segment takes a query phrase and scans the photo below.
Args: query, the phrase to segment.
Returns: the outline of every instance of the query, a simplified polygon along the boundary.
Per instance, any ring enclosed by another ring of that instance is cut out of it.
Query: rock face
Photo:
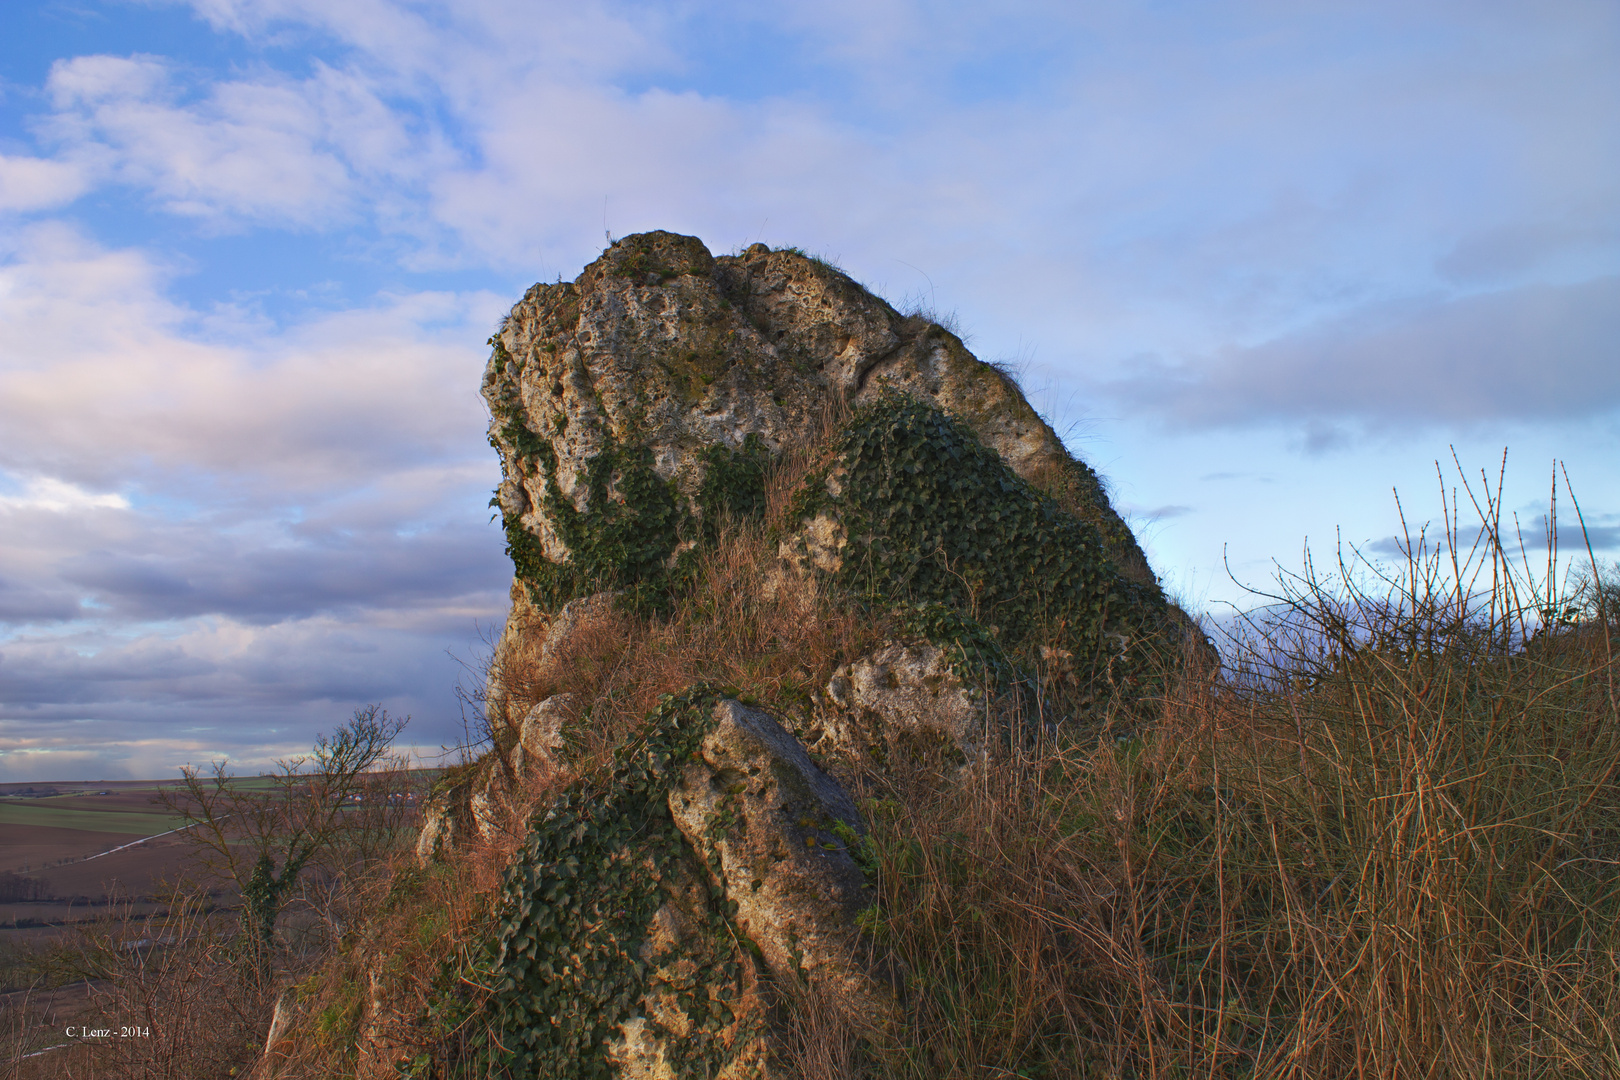
[[[875,1028],[894,1012],[893,992],[876,968],[866,965],[856,915],[873,901],[870,884],[847,847],[864,827],[849,795],[813,763],[798,742],[765,713],[711,691],[698,690],[667,700],[611,774],[574,787],[534,822],[528,844],[508,878],[503,927],[497,957],[496,1021],[522,1075],[594,1076],[599,1062],[621,1077],[656,1078],[700,1075],[759,1078],[774,1076],[768,981],[813,987],[859,1024]]]
[[[893,392],[924,400],[962,421],[1021,478],[1067,494],[1071,509],[1093,526],[1119,574],[1148,586],[1155,580],[1130,531],[1112,509],[1094,472],[1068,454],[1059,439],[1002,373],[972,356],[956,336],[919,316],[904,316],[836,269],[793,250],[773,251],[758,243],[740,255],[714,258],[698,239],[657,231],[618,240],[574,282],[532,287],[495,335],[482,389],[492,411],[491,440],[501,454],[505,478],[497,494],[517,570],[541,606],[555,606],[604,582],[630,586],[662,567],[701,532],[702,520],[754,498],[759,459],[813,438],[831,402],[853,407]]]
[[[1119,685],[1144,663],[1139,646],[1184,617],[1166,604],[1142,553],[1091,469],[1070,455],[1008,377],[972,356],[955,335],[919,316],[905,316],[831,266],[797,252],[755,245],[739,255],[714,258],[698,239],[657,231],[617,241],[574,282],[531,287],[495,335],[482,389],[492,413],[490,440],[502,456],[503,480],[496,494],[515,570],[513,609],[496,663],[555,619],[567,624],[579,603],[608,594],[636,607],[667,602],[673,582],[725,517],[759,517],[765,509],[767,473],[786,453],[838,452],[804,479],[781,528],[781,556],[794,573],[822,575],[851,592],[918,609],[940,603],[954,614],[952,627],[923,611],[914,636],[949,646],[954,662],[1013,671],[996,652],[1053,650],[1076,658],[1077,680]],[[490,698],[508,727],[521,722],[492,683]]]
[[[868,882],[849,852],[849,841],[866,831],[855,805],[844,789],[813,763],[799,741],[764,712],[724,700],[715,707],[714,724],[670,794],[670,807],[678,827],[696,849],[710,855],[729,902],[736,904],[735,924],[759,949],[767,968],[779,979],[801,978],[824,986],[853,1013],[878,1019],[893,1009],[891,994],[855,958],[860,950],[855,918],[874,898]]]
[[[826,689],[827,705],[820,742],[842,752],[871,755],[883,740],[909,736],[933,737],[953,745],[966,759],[975,756],[982,745],[993,704],[952,670],[946,650],[930,644],[889,643],[876,651],[836,670]]]
[[[465,844],[472,825],[471,792],[467,783],[463,782],[444,786],[433,792],[425,801],[423,808],[423,824],[418,835],[416,850],[418,862],[424,866]]]
[[[553,695],[530,709],[521,722],[517,744],[512,753],[513,773],[520,777],[555,769],[560,766],[564,748],[562,729],[564,724],[575,717],[576,707],[572,694]]]

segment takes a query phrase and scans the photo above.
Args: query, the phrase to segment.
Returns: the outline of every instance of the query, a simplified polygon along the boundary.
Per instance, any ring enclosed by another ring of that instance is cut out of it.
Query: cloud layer
[[[1603,2],[1297,5],[873,2],[776,7],[731,2],[685,7],[635,2],[179,0],[144,10],[194,34],[137,33],[116,52],[41,40],[51,64],[35,84],[6,87],[14,122],[0,134],[0,774],[164,768],[204,751],[274,756],[362,700],[404,700],[433,715],[431,746],[453,727],[447,648],[466,653],[501,611],[507,570],[483,503],[496,478],[476,389],[488,329],[531,279],[574,275],[610,235],[662,227],[698,234],[719,251],[757,239],[811,248],[892,297],[957,314],[987,356],[1016,357],[1072,411],[1139,434],[1085,444],[1160,532],[1158,557],[1218,568],[1224,542],[1287,547],[1302,498],[1336,489],[1313,470],[1374,445],[1436,452],[1449,438],[1561,440],[1601,476],[1594,512],[1620,499],[1609,478],[1620,443],[1620,128],[1620,12]]]
[[[102,775],[129,773],[125,755],[166,774],[199,751],[263,759],[345,716],[345,703],[386,699],[399,712],[424,711],[416,736],[429,748],[452,740],[454,662],[443,651],[500,619],[508,570],[483,503],[498,474],[481,439],[485,415],[475,393],[483,359],[478,344],[501,307],[490,295],[426,293],[380,297],[371,308],[322,314],[280,329],[227,312],[201,317],[164,297],[164,271],[139,251],[105,249],[62,223],[20,229],[0,275],[0,323],[8,327],[4,369],[0,370],[0,506],[0,621],[11,629],[0,641],[0,771],[28,775],[74,764]],[[264,743],[263,730],[284,730],[281,742]],[[161,733],[190,733],[171,746]]]
[[[1408,300],[1376,306],[1259,345],[1233,348],[1180,363],[1141,362],[1106,389],[1141,411],[1162,414],[1167,422],[1202,427],[1245,427],[1260,423],[1356,422],[1368,426],[1411,424],[1465,425],[1502,420],[1557,421],[1610,414],[1620,407],[1620,276],[1606,276],[1569,285],[1532,285],[1441,300]]]

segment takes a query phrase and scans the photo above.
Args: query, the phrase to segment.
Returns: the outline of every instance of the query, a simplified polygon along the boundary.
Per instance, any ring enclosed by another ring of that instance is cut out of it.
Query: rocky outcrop
[[[877,1028],[894,1016],[895,994],[859,930],[858,915],[875,897],[849,846],[865,828],[848,793],[811,761],[801,745],[768,714],[711,691],[699,690],[666,701],[610,775],[584,779],[533,821],[531,836],[509,879],[504,926],[495,965],[500,975],[495,1015],[520,1068],[533,1075],[571,1075],[581,1061],[605,1061],[617,1077],[774,1076],[770,1010],[781,987],[809,986],[862,1027]]]
[[[490,1018],[523,1075],[597,1075],[594,1062],[616,1077],[777,1076],[777,1004],[803,991],[864,1031],[883,1030],[903,1011],[895,979],[862,930],[875,904],[859,808],[819,759],[870,768],[906,744],[945,749],[961,762],[982,761],[1022,690],[1059,666],[1070,704],[1138,693],[1152,642],[1175,622],[1140,551],[1089,467],[1072,457],[1011,382],[935,323],[899,312],[823,261],[758,245],[717,259],[695,238],[659,232],[619,240],[572,283],[533,286],[494,335],[483,387],[504,475],[496,496],[514,565],[513,610],[492,659],[487,704],[496,749],[433,797],[417,853],[427,862],[464,843],[527,834],[504,891]],[[596,706],[561,677],[629,618],[666,619],[725,520],[765,518],[767,479],[785,461],[799,470],[776,487],[768,543],[759,541],[763,598],[787,581],[885,619],[856,656],[827,653],[796,693],[806,712],[791,716],[817,757],[773,714],[705,685],[665,699],[608,761],[570,762],[568,746]]]
[[[464,774],[437,785],[423,802],[423,822],[418,834],[416,854],[419,865],[426,866],[465,845],[471,834],[473,823],[471,778]]]
[[[897,392],[925,401],[961,420],[1020,477],[1056,494],[1093,527],[1113,564],[1128,579],[1151,586],[1154,575],[1091,470],[1071,456],[1010,380],[972,355],[955,335],[922,317],[903,315],[835,268],[793,250],[774,251],[757,244],[740,255],[715,258],[697,238],[656,231],[618,240],[574,282],[534,286],[514,308],[494,338],[483,389],[493,416],[490,435],[502,458],[505,477],[497,494],[516,568],[542,606],[556,605],[606,582],[631,586],[666,565],[700,533],[703,520],[756,498],[757,459],[812,441],[832,404],[848,408]]]
[[[778,980],[805,980],[830,993],[852,1015],[878,1020],[893,1011],[892,993],[859,960],[861,949],[855,919],[876,898],[848,846],[867,830],[852,800],[841,786],[812,762],[802,745],[767,714],[734,701],[721,701],[715,708],[713,725],[670,793],[670,807],[678,827],[695,848],[705,853],[735,910],[734,924],[757,946],[767,968]]]
[[[549,697],[531,708],[525,715],[519,727],[517,744],[512,751],[512,771],[515,776],[526,778],[558,769],[561,765],[564,751],[563,726],[577,717],[574,695],[560,694]]]

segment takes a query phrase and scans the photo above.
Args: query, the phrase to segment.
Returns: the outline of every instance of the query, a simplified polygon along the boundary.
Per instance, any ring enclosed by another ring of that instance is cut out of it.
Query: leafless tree
[[[392,718],[379,704],[357,708],[351,719],[328,736],[319,737],[310,755],[277,762],[276,772],[249,781],[232,776],[225,761],[214,762],[207,772],[188,766],[182,770],[182,783],[159,794],[159,801],[191,826],[184,835],[194,844],[205,870],[235,882],[243,896],[243,925],[250,941],[269,954],[278,919],[306,870],[369,859],[398,825],[407,791],[399,781],[404,771],[389,749],[410,718]]]

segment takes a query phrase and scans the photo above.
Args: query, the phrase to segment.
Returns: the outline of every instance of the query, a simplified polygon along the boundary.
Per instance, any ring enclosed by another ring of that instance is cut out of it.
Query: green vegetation
[[[570,555],[565,563],[547,561],[536,538],[509,514],[504,521],[514,571],[540,605],[553,610],[574,597],[607,590],[622,590],[629,604],[667,611],[673,593],[689,578],[691,559],[675,560],[676,548],[686,539],[714,542],[723,521],[758,518],[764,513],[764,480],[771,455],[759,436],[750,434],[739,449],[716,445],[704,451],[705,475],[695,501],[683,498],[672,482],[661,479],[653,468],[651,449],[644,445],[623,445],[609,433],[601,450],[588,459],[575,484],[586,493],[583,511],[558,486],[558,459],[549,442],[534,435],[517,419],[503,427],[503,436],[524,468],[539,468],[544,480],[543,507]]]
[[[738,450],[719,444],[708,447],[703,454],[706,469],[696,503],[701,522],[703,539],[710,544],[716,540],[723,525],[729,522],[761,519],[766,508],[766,479],[771,460],[769,449],[757,434],[749,433]]]
[[[0,800],[0,824],[9,825],[59,828],[88,832],[102,832],[141,836],[154,835],[186,824],[183,817],[160,811],[147,813],[134,810],[104,811],[71,808],[60,804],[63,800]]]
[[[601,451],[589,459],[579,481],[586,493],[587,507],[583,512],[557,487],[557,460],[549,443],[542,444],[539,459],[545,478],[544,508],[559,536],[570,552],[567,563],[533,565],[529,582],[543,604],[555,607],[575,596],[604,589],[622,588],[650,601],[664,592],[673,554],[687,516],[672,484],[659,477],[653,468],[651,450],[644,446],[623,447],[609,434]]]
[[[564,1079],[610,1076],[604,1056],[607,1041],[646,990],[670,992],[695,1025],[690,1032],[667,1032],[680,1075],[711,1075],[725,1063],[720,1031],[737,1019],[731,1007],[742,992],[742,971],[735,943],[740,937],[726,918],[735,905],[706,880],[695,859],[719,857],[693,851],[671,818],[667,800],[675,769],[692,754],[713,723],[712,710],[723,694],[704,687],[660,702],[637,739],[620,750],[606,775],[583,777],[531,822],[530,837],[508,876],[502,902],[498,951],[494,959],[494,1023],[518,1073]],[[680,963],[649,971],[641,952],[654,911],[683,885],[708,891],[707,930],[700,945],[684,950]]]
[[[1055,647],[1073,659],[1080,682],[1130,688],[1153,661],[1154,640],[1165,632],[1167,607],[1158,590],[1120,577],[1095,529],[1022,480],[962,422],[916,399],[894,394],[858,410],[841,432],[838,448],[838,494],[828,494],[823,477],[814,477],[794,512],[808,516],[824,505],[835,512],[849,538],[838,577],[854,593],[897,608],[910,628],[949,648],[967,675],[989,672],[1004,682],[1016,667],[1032,673]]]
[[[817,254],[812,254],[797,246],[788,246],[774,249],[776,253],[795,255],[804,258],[823,270],[842,274],[843,270],[838,264],[836,259]]]

